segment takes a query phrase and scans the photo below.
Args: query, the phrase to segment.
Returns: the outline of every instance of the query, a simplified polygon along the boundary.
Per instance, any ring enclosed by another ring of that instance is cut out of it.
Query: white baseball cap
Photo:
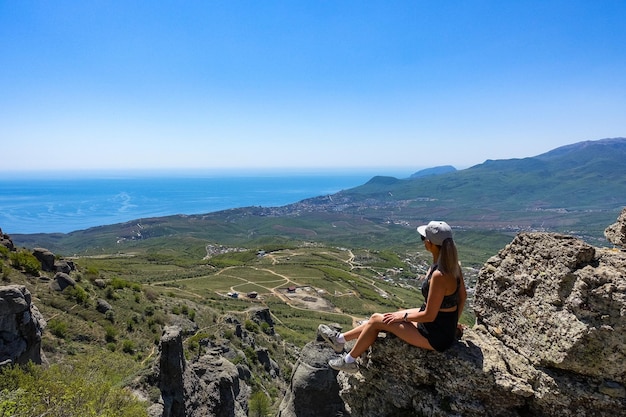
[[[420,226],[416,229],[418,233],[434,244],[440,246],[442,245],[444,240],[448,238],[452,238],[452,231],[450,227],[446,222],[440,221],[432,221],[425,225]]]

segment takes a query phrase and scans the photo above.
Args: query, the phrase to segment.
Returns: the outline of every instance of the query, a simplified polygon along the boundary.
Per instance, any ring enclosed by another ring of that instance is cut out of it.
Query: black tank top
[[[457,286],[455,292],[452,294],[444,296],[440,308],[441,309],[454,307],[458,305],[458,294],[460,283],[460,277],[457,277]],[[427,302],[429,292],[430,280],[434,271],[438,269],[438,264],[433,264],[430,269],[430,271],[421,287],[421,291],[424,298],[424,304],[428,303]]]

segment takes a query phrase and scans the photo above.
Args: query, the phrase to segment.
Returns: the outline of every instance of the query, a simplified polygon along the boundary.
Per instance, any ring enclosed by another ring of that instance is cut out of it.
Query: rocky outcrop
[[[606,249],[597,249],[576,238],[561,235],[530,233],[518,235],[512,243],[497,256],[489,260],[480,272],[476,293],[475,310],[478,324],[485,326],[486,330],[506,346],[519,353],[533,365],[554,370],[575,373],[581,376],[603,380],[612,380],[626,385],[626,366],[615,366],[626,361],[626,254]]]
[[[0,286],[0,366],[10,364],[25,364],[31,361],[37,364],[42,364],[41,343],[41,336],[46,323],[36,306],[32,304],[30,291],[21,285]]]
[[[149,412],[152,417],[202,417],[206,416],[225,417],[247,417],[247,399],[250,393],[247,385],[239,377],[239,371],[237,367],[227,360],[219,349],[211,350],[193,362],[187,362],[184,356],[181,328],[170,326],[164,329],[160,345],[160,356],[155,370],[156,384],[161,392],[161,402],[151,405]]]
[[[607,228],[604,233],[607,240],[615,245],[620,247],[626,250],[626,208],[624,208],[621,213],[616,222]]]
[[[274,324],[269,307],[254,307],[249,310],[249,314],[252,321],[259,325],[263,325],[264,322],[268,325],[265,330],[266,333],[270,335],[275,335],[274,328]]]
[[[480,272],[473,306],[477,317],[475,326],[467,330],[461,341],[444,353],[421,350],[383,333],[370,349],[359,359],[360,371],[353,375],[338,372],[339,394],[345,402],[347,414],[315,413],[319,417],[341,415],[356,417],[427,416],[622,416],[626,403],[626,252],[595,248],[576,238],[557,234],[537,233],[522,233],[483,266]],[[290,402],[280,408],[294,411],[284,416],[308,416],[307,411],[297,412],[298,404],[306,404],[307,396],[316,394],[316,388],[299,389],[313,384],[319,372],[331,372],[321,360],[306,368],[299,365],[294,372],[291,389],[284,400]],[[329,383],[327,397],[335,396],[334,388]],[[322,349],[333,355],[331,348],[315,342]],[[304,356],[300,362],[309,362]]]
[[[104,314],[113,309],[113,308],[106,300],[102,299],[97,299],[96,304],[96,310],[101,313]]]
[[[336,417],[349,416],[344,403],[339,394],[340,388],[336,378],[337,373],[327,366],[327,361],[334,356],[334,351],[328,347],[320,340],[309,343],[303,348],[300,357],[293,370],[289,389],[280,405],[278,417]]]
[[[3,246],[12,251],[16,250],[13,242],[9,235],[3,233],[1,227],[0,230],[0,246]]]
[[[55,275],[50,285],[53,290],[58,291],[62,291],[66,288],[71,286],[72,287],[76,287],[76,281],[67,274],[59,272],[55,274]]]
[[[70,260],[59,259],[57,260],[55,255],[49,250],[45,248],[34,248],[32,253],[35,258],[41,263],[41,270],[48,272],[58,272],[68,274],[75,269],[75,264]]]
[[[34,256],[41,264],[42,270],[48,272],[55,271],[55,256],[52,252],[47,249],[43,248],[34,248],[32,252]]]

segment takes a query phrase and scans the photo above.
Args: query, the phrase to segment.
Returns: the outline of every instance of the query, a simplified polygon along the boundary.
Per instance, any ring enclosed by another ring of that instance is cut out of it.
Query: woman
[[[433,255],[433,261],[422,287],[424,302],[423,307],[381,314],[375,312],[368,321],[345,333],[340,333],[323,324],[319,326],[318,331],[322,338],[332,345],[336,352],[342,352],[346,341],[357,339],[351,351],[344,356],[329,361],[329,365],[334,369],[353,373],[358,371],[356,360],[376,339],[380,331],[390,332],[412,345],[429,350],[444,351],[452,345],[456,338],[458,320],[462,313],[467,295],[456,248],[449,225],[441,221],[432,221],[427,225],[418,227],[417,230],[426,248]]]

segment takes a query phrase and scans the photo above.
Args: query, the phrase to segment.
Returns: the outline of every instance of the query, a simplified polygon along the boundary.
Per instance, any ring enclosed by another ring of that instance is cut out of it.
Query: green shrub
[[[89,301],[89,295],[80,285],[74,285],[76,286],[66,288],[64,292],[69,300],[70,299],[75,301],[79,304],[87,305]]]
[[[126,353],[130,354],[134,353],[135,349],[136,349],[135,344],[132,340],[124,340],[122,344],[122,351]]]
[[[68,334],[68,327],[66,323],[60,320],[54,319],[53,319],[48,322],[48,328],[52,334],[58,337],[63,339],[67,338]]]
[[[9,255],[10,252],[8,248],[2,245],[0,245],[0,257],[6,259],[10,256]]]
[[[115,314],[113,310],[107,310],[105,314],[105,319],[112,323],[115,323]]]
[[[107,299],[112,300],[116,300],[119,298],[115,291],[116,290],[112,287],[107,287],[105,295]]]
[[[38,275],[41,267],[41,264],[33,254],[27,251],[21,251],[17,252],[12,252],[10,255],[11,264],[12,264],[14,268],[23,270],[27,273],[33,275]]]
[[[258,363],[258,356],[254,349],[250,346],[245,346],[244,351],[245,355],[249,363],[254,364]]]
[[[249,402],[249,416],[254,417],[266,417],[270,415],[270,401],[266,394],[260,391],[259,391],[251,395]]]
[[[105,326],[105,341],[108,342],[115,342],[118,334],[116,328],[110,325],[106,325],[108,326]]]
[[[154,301],[158,298],[158,293],[155,291],[149,288],[147,288],[144,292],[146,299],[153,302]]]
[[[152,305],[147,305],[144,310],[144,314],[147,316],[153,316],[155,312],[155,307]]]
[[[79,417],[92,416],[141,417],[147,416],[146,405],[135,398],[130,392],[119,385],[120,376],[116,375],[124,364],[103,363],[97,358],[91,358],[67,363],[53,365],[46,369],[31,364],[24,367],[3,367],[0,371],[0,416],[23,417],[39,416],[54,417]]]
[[[259,329],[259,327],[254,321],[250,320],[246,320],[244,325],[245,329],[249,331],[254,333],[258,333]]]
[[[11,268],[7,267],[6,265],[2,264],[1,267],[1,271],[2,281],[6,282],[10,282],[10,278]],[[0,247],[4,247],[2,246],[0,246]]]
[[[95,267],[91,266],[87,268],[86,274],[89,280],[93,280],[92,281],[98,278],[100,274],[98,269]]]

